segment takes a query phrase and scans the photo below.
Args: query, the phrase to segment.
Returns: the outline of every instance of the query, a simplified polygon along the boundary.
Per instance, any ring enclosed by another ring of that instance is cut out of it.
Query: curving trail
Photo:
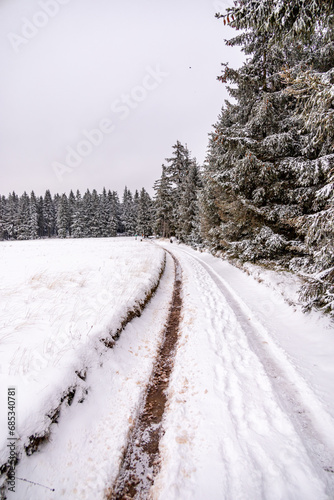
[[[334,497],[334,422],[333,417],[283,349],[274,341],[270,334],[239,296],[210,264],[186,248],[168,245],[181,263],[184,281],[184,302],[183,319],[180,326],[180,341],[169,391],[169,401],[164,422],[165,434],[161,441],[161,469],[151,490],[151,497],[160,500],[183,499],[304,499],[329,499]]]

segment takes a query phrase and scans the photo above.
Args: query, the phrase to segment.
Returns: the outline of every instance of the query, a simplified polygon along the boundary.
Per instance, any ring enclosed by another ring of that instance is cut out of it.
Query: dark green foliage
[[[61,238],[66,238],[69,225],[70,221],[69,210],[69,205],[68,200],[66,194],[63,194],[60,201],[57,214],[57,220],[58,236]]]
[[[134,235],[136,231],[136,217],[133,196],[130,190],[126,186],[123,193],[123,198],[121,208],[121,232],[127,235]]]
[[[162,167],[162,174],[160,180],[155,183],[154,188],[156,192],[155,197],[155,221],[154,226],[157,234],[163,237],[167,237],[174,235],[182,241],[189,243],[196,243],[200,242],[198,197],[201,184],[199,169],[196,163],[196,160],[191,158],[188,148],[178,141],[173,147],[173,157],[166,159],[167,165]]]
[[[30,196],[29,205],[29,237],[30,239],[34,239],[38,238],[39,234],[39,221],[38,204],[37,200],[33,191],[32,191]]]
[[[45,235],[49,237],[53,236],[55,234],[56,214],[55,206],[53,201],[51,197],[51,194],[49,190],[47,190],[44,197],[43,204],[43,216],[44,226],[43,230]]]
[[[166,168],[163,164],[161,178],[155,182],[154,187],[155,192],[154,205],[155,214],[154,215],[154,229],[157,234],[164,238],[169,238],[173,231],[173,213],[172,190],[172,184],[170,179],[166,173]]]
[[[233,104],[226,102],[210,139],[209,152],[204,172],[204,188],[201,198],[201,234],[212,248],[224,250],[227,255],[253,261],[267,259],[276,260],[310,277],[308,283],[303,287],[302,298],[309,301],[308,307],[315,306],[333,312],[334,224],[334,104],[333,95],[334,73],[334,39],[333,34],[334,5],[333,1],[307,0],[286,1],[238,0],[226,13],[216,15],[230,25],[244,31],[226,43],[232,46],[239,45],[249,58],[239,70],[230,69],[225,63],[220,81],[232,85],[227,89],[234,100]]]
[[[143,187],[135,204],[136,218],[136,233],[145,237],[152,235],[153,215],[153,203],[149,195]]]
[[[24,192],[19,201],[19,209],[17,223],[17,239],[21,240],[30,239],[30,201],[28,196],[26,192]]]

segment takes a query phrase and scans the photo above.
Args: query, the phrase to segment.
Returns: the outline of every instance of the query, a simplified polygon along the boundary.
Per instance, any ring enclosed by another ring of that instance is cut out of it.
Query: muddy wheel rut
[[[158,472],[160,463],[159,450],[159,443],[163,433],[162,422],[167,400],[167,390],[173,366],[178,336],[178,329],[180,320],[182,303],[181,293],[182,285],[180,264],[174,256],[170,254],[174,260],[175,272],[173,295],[170,311],[162,342],[152,372],[141,410],[130,436],[123,458],[119,473],[115,483],[107,495],[107,500],[145,499],[154,482],[154,478]]]

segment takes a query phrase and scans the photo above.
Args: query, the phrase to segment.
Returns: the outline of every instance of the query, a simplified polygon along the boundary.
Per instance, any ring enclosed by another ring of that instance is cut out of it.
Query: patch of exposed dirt
[[[159,443],[163,433],[162,426],[162,421],[167,400],[167,390],[175,356],[182,303],[181,292],[182,285],[181,278],[181,269],[178,260],[173,256],[175,267],[175,276],[173,296],[169,315],[163,338],[146,393],[142,409],[135,424],[128,442],[118,476],[113,487],[109,489],[106,496],[107,500],[113,500],[142,499],[147,498],[148,492],[154,481],[154,478],[159,470],[160,459],[159,454]]]

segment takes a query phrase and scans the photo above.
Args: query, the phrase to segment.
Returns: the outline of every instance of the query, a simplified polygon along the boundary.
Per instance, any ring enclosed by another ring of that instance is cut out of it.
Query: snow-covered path
[[[187,247],[160,243],[174,254],[182,267],[182,310],[177,351],[168,391],[168,399],[163,420],[164,434],[160,442],[161,467],[149,494],[152,500],[316,500],[334,499],[334,335],[326,320],[317,315],[306,316],[286,303],[278,292],[256,281],[231,265],[206,253],[201,254]],[[31,457],[24,457],[17,467],[17,477],[28,479],[43,486],[17,480],[18,490],[14,498],[20,500],[82,499],[105,500],[116,478],[129,431],[142,406],[143,397],[158,350],[171,299],[174,277],[172,258],[167,254],[166,269],[157,292],[140,317],[128,324],[117,343],[91,371],[85,382],[90,392],[82,405],[76,397],[53,430],[50,441]]]
[[[170,401],[165,417],[165,434],[161,442],[162,467],[152,489],[153,498],[161,500],[184,499],[315,499],[333,498],[334,431],[333,408],[333,383],[330,359],[333,363],[333,336],[321,322],[296,312],[289,306],[275,297],[275,293],[226,263],[206,254],[201,255],[184,247],[168,245],[181,263],[184,281],[184,314],[180,329],[180,342],[170,386]],[[309,359],[294,358],[279,344],[279,334],[283,335],[292,355],[298,340],[286,341],[291,333],[304,336],[304,349],[310,348]],[[314,336],[320,336],[327,351],[322,353],[324,363],[318,371],[307,371],[307,364],[316,359],[310,334],[310,328]],[[275,313],[267,317],[261,313],[263,301],[275,303]],[[320,386],[321,375],[327,381]],[[323,337],[330,334],[326,344]],[[286,323],[287,316],[290,320],[290,328]]]

